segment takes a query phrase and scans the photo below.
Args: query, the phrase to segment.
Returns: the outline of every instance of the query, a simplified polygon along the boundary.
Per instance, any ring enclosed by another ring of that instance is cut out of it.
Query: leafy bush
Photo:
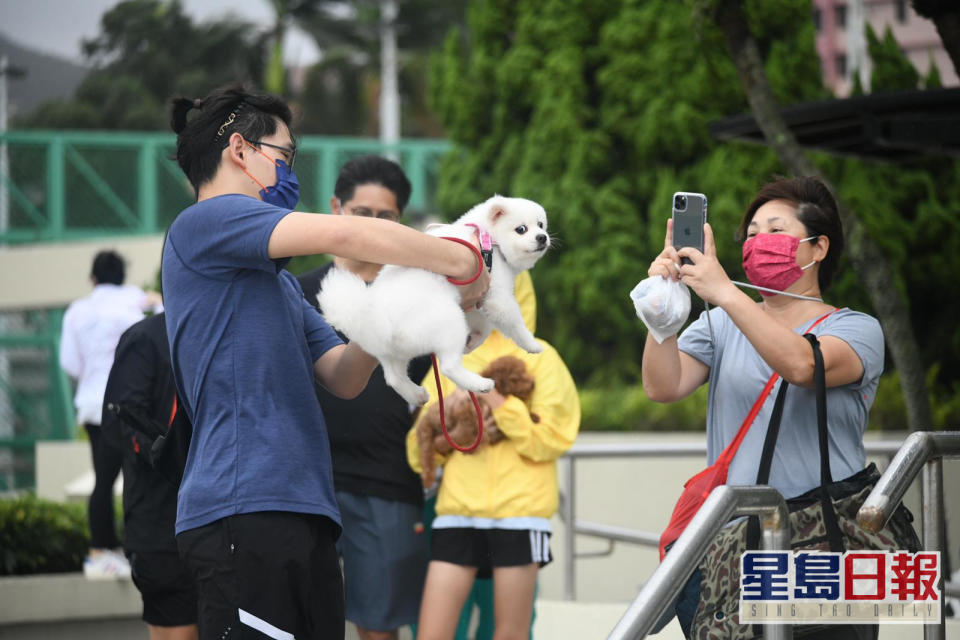
[[[655,403],[648,398],[640,385],[632,386],[581,388],[580,395],[582,414],[581,431],[704,431],[706,419],[707,384],[682,401],[666,404]],[[895,371],[882,375],[869,418],[868,430],[900,432],[907,430],[907,413],[898,373]],[[960,384],[948,389],[933,384],[938,372],[936,366],[928,372],[928,379],[931,383],[931,405],[934,416],[933,429],[956,429],[960,424]]]
[[[887,431],[902,431],[907,429],[907,417],[905,401],[900,386],[899,372],[893,371],[882,376],[870,417],[869,428]],[[940,375],[939,364],[930,368],[927,373],[927,381],[930,391],[929,398],[933,419],[932,429],[937,430],[949,429],[954,430],[960,427],[960,384],[945,385],[937,382]]]
[[[868,425],[868,430],[891,431],[903,431],[908,430],[906,406],[903,393],[900,387],[900,380],[897,371],[881,376],[874,403],[871,409]]]
[[[605,387],[581,390],[580,395],[582,416],[581,429],[587,431],[704,431],[707,399],[707,385],[703,386],[690,396],[679,402],[664,404],[652,402],[639,385],[631,386]]]
[[[18,575],[38,573],[56,573],[80,571],[89,545],[88,524],[85,505],[58,503],[38,498],[31,494],[12,499],[0,500],[0,575]]]

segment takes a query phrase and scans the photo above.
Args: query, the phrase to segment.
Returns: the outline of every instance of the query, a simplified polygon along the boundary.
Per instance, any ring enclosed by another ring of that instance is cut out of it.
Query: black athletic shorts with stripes
[[[542,567],[553,561],[549,546],[550,533],[541,531],[529,530],[458,528],[439,528],[432,530],[431,559],[464,566],[477,567],[478,571],[477,578],[490,577],[494,568],[535,564]]]
[[[180,553],[197,581],[200,640],[324,640],[344,637],[344,596],[343,581],[335,543],[340,527],[324,516],[286,512],[258,512],[231,516],[181,533],[176,537]]]

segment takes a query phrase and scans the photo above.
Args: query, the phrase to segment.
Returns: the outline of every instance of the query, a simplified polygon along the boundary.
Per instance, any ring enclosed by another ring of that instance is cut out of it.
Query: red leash
[[[483,424],[482,411],[474,392],[469,392],[477,413],[478,423],[478,431],[476,441],[468,447],[463,447],[457,444],[449,434],[446,426],[444,405],[437,360],[435,354],[431,354],[437,388],[440,416],[441,430],[446,440],[454,449],[466,453],[472,452],[481,444],[483,432]],[[465,285],[473,283],[480,275],[486,263],[479,249],[469,242],[460,238],[445,236],[441,238],[462,244],[473,251],[478,261],[478,269],[472,278],[461,281],[448,277],[448,281],[456,285]]]
[[[439,374],[437,360],[435,354],[431,355],[437,388],[440,416],[441,430],[447,442],[455,449],[462,452],[467,453],[474,451],[481,443],[483,435],[483,424],[482,411],[477,398],[473,392],[468,392],[472,400],[476,410],[478,421],[478,430],[476,441],[468,447],[463,447],[457,444],[449,434],[445,421],[445,414],[443,396]]]

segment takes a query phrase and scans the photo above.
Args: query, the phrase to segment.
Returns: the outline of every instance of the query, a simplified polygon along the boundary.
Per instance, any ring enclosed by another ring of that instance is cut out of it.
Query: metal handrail
[[[943,507],[942,458],[960,456],[960,432],[915,432],[902,441],[890,440],[864,442],[866,456],[893,458],[873,491],[858,514],[858,521],[866,528],[882,528],[904,496],[911,482],[922,469],[924,474],[922,488],[924,549],[941,550],[945,546],[942,539]],[[578,444],[571,448],[561,461],[565,466],[561,514],[566,526],[564,550],[565,567],[564,590],[566,599],[575,600],[575,559],[582,556],[576,553],[574,540],[577,534],[603,538],[609,542],[611,552],[614,541],[656,546],[660,534],[626,528],[587,522],[576,519],[575,463],[578,458],[642,457],[688,457],[706,454],[706,443],[671,443],[648,444],[624,443],[620,444]],[[925,639],[943,639],[945,632],[942,625],[925,625]],[[952,597],[960,596],[960,585],[948,582],[941,576],[942,594]],[[667,600],[672,601],[693,569],[675,583],[676,588]],[[644,585],[641,594],[647,591],[652,579]]]
[[[563,456],[568,458],[642,457],[685,457],[697,455],[706,456],[707,447],[705,441],[701,442],[667,443],[644,444],[640,443],[594,443],[588,444],[580,443],[573,445]],[[903,445],[905,441],[895,440],[865,441],[864,445],[866,456],[894,456]]]
[[[615,542],[623,542],[645,546],[657,547],[660,533],[590,522],[576,518],[575,464],[578,459],[622,457],[706,457],[706,442],[689,442],[685,443],[609,443],[576,444],[567,451],[561,461],[565,468],[560,515],[566,526],[567,534],[564,538],[563,554],[564,562],[564,599],[575,600],[576,558],[609,555]],[[899,451],[904,442],[893,440],[866,441],[865,450],[867,455],[873,457],[881,456],[890,457]],[[578,534],[605,539],[609,546],[606,551],[577,554],[575,538]]]
[[[942,458],[960,456],[960,431],[947,432],[915,432],[908,437],[859,510],[857,516],[858,523],[867,530],[878,531],[885,526],[916,476],[922,472],[922,516],[923,548],[928,551],[944,551],[943,533],[944,511]],[[941,606],[941,625],[924,625],[924,640],[945,640],[945,627],[943,623],[944,610]],[[942,571],[939,581],[941,595],[949,591]]]
[[[778,491],[768,486],[731,486],[723,485],[713,490],[652,576],[646,583],[610,634],[607,640],[638,640],[646,636],[678,595],[716,535],[734,516],[761,515],[762,547],[766,550],[787,550],[790,544],[789,516],[785,500]],[[783,624],[764,624],[764,637],[768,640],[789,640],[792,636],[792,626]]]
[[[960,456],[960,432],[914,432],[907,437],[858,512],[857,520],[860,525],[869,531],[877,532],[883,528],[902,500],[910,485],[929,460],[949,456]]]

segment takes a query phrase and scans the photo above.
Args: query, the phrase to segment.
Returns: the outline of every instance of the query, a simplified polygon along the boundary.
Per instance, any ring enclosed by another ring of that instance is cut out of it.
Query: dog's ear
[[[492,205],[488,213],[488,219],[491,224],[495,224],[499,219],[501,217],[506,214],[506,209],[502,203],[497,202]]]

